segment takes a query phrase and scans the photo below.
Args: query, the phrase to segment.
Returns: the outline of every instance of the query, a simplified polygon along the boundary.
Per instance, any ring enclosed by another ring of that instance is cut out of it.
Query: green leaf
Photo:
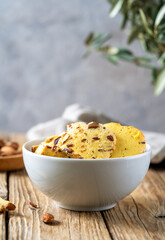
[[[159,59],[160,63],[163,65],[165,65],[165,52],[163,53],[162,54]]]
[[[156,81],[157,74],[156,69],[152,69],[151,76],[152,74],[152,84],[155,85]]]
[[[92,33],[90,33],[85,40],[85,44],[88,45],[91,43],[94,37],[94,34]]]
[[[165,15],[165,5],[163,5],[160,9],[156,17],[155,22],[155,26],[158,26],[164,17]]]
[[[148,26],[147,19],[142,9],[139,9],[141,19],[145,29],[148,34],[152,36],[153,34],[151,30]]]
[[[138,60],[144,62],[151,62],[153,60],[151,58],[147,57],[138,57]]]
[[[130,34],[127,41],[128,44],[132,43],[138,36],[142,29],[142,26],[137,26],[139,27],[134,28]]]
[[[134,57],[132,55],[121,53],[122,54],[118,54],[118,57],[123,60],[127,61],[131,62],[129,61],[133,61]]]
[[[109,15],[111,18],[115,17],[119,12],[123,4],[123,1],[125,0],[118,0],[115,5],[111,8]]]
[[[128,1],[130,0],[124,0],[123,2],[122,9],[121,10],[123,15],[122,22],[120,28],[123,29],[124,29],[127,23],[129,15],[128,8]]]
[[[118,63],[118,57],[114,55],[109,56],[107,55],[102,55],[102,57],[115,65],[119,64]]]
[[[152,82],[151,82],[154,86],[155,84],[157,79],[158,73],[159,75],[160,70],[156,68],[153,68],[151,73],[152,77]]]
[[[133,55],[133,54],[130,50],[123,48],[117,48],[119,49],[119,53],[125,53],[123,54]]]
[[[111,38],[111,35],[110,34],[104,35],[99,34],[95,36],[94,37],[92,41],[92,44],[95,45],[97,45],[101,47],[101,46]]]
[[[128,18],[128,14],[126,13],[123,17],[121,25],[121,27],[119,28],[124,29],[127,23]]]
[[[158,30],[160,30],[160,31],[164,29],[165,29],[165,23],[162,24],[158,26]]]
[[[119,51],[117,55],[120,59],[128,61],[133,61],[134,59],[133,53],[129,50],[127,49],[119,48]]]
[[[165,87],[165,68],[163,69],[162,70],[157,77],[155,85],[154,93],[156,96],[160,95]]]

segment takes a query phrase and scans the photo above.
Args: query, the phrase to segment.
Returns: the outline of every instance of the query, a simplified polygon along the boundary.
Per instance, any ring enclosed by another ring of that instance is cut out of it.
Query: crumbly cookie
[[[81,155],[82,158],[87,159],[101,159],[110,158],[115,148],[116,142],[116,137],[114,133],[108,128],[107,128],[101,124],[94,122],[87,124],[83,122],[74,122],[76,123],[69,124],[67,127],[67,131],[61,135],[56,146],[60,148],[64,151],[69,152],[73,154],[77,154]]]
[[[145,138],[142,132],[138,129],[131,126],[122,126],[118,123],[115,123],[111,122],[113,123],[108,123],[104,125],[107,129],[108,128],[113,131],[116,136],[117,141],[115,150],[113,151],[111,157],[113,158],[131,156],[136,155],[142,153],[146,150],[146,143]]]
[[[32,152],[36,153],[37,154],[49,156],[63,158],[80,158],[82,157],[78,154],[73,154],[72,152],[68,152],[67,149],[63,149],[63,151],[60,147],[56,146],[56,145],[61,137],[61,136],[56,135],[48,138],[43,142],[39,145],[32,146]]]

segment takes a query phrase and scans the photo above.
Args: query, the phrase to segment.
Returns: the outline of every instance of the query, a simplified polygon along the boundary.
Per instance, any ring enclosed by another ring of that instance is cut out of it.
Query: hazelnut
[[[19,145],[17,142],[9,142],[8,141],[7,146],[11,147],[16,150],[18,149]]]
[[[99,123],[97,122],[92,122],[88,123],[88,129],[91,128],[98,128],[99,127]]]
[[[39,145],[34,145],[36,146],[32,146],[32,152],[36,153],[34,152],[37,150],[38,146]]]
[[[15,210],[16,207],[13,203],[9,202],[6,207],[7,212],[9,210]]]
[[[114,141],[114,139],[112,135],[108,135],[107,138],[108,140],[113,141]]]
[[[42,221],[45,223],[49,224],[54,222],[54,216],[53,215],[49,213],[45,213],[42,217]]]
[[[5,141],[2,139],[0,139],[0,148],[1,148],[5,145]]]
[[[12,210],[15,210],[16,206],[12,203],[8,201],[1,198],[0,199],[0,212]]]
[[[38,208],[38,205],[30,201],[29,203],[31,207],[32,206],[34,208]]]
[[[1,149],[1,155],[4,156],[8,156],[16,154],[16,150],[9,146],[3,146]]]

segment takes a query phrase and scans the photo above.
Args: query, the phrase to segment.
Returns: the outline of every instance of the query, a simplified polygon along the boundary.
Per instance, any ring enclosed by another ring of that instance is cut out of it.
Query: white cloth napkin
[[[112,122],[118,122],[118,121],[103,114],[101,112],[95,111],[89,107],[78,105],[80,104],[75,104],[68,106],[63,113],[61,117],[55,119],[44,123],[40,123],[33,127],[28,131],[26,136],[28,140],[38,139],[42,137],[46,137],[57,134],[57,135],[66,130],[66,125],[73,122],[80,121],[89,122],[94,121],[102,123]],[[151,145],[152,149],[152,157],[151,162],[154,163],[160,163],[165,157],[165,135],[163,134],[155,133],[153,132],[143,131],[144,134],[148,143]]]

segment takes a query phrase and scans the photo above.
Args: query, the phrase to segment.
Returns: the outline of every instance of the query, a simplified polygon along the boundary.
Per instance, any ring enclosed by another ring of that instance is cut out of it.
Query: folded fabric
[[[74,104],[69,106],[68,106],[63,113],[61,117],[55,119],[44,123],[40,123],[33,127],[28,131],[26,136],[28,140],[31,140],[52,135],[53,134],[59,134],[64,131],[66,130],[66,125],[73,122],[80,121],[89,122],[94,121],[102,123],[106,123],[112,121],[119,122],[97,111],[93,110],[89,107],[82,106],[78,104]]]
[[[120,122],[98,111],[95,111],[89,107],[78,105],[80,104],[74,104],[67,107],[61,117],[55,119],[44,123],[40,123],[33,127],[28,131],[26,135],[28,140],[38,139],[42,137],[46,137],[57,134],[57,135],[66,130],[66,125],[73,122],[80,121],[89,122],[94,121],[102,123],[113,122]],[[156,133],[152,132],[144,131],[143,132],[146,138],[147,144],[148,142],[151,146],[152,150],[152,156],[151,163],[160,163],[165,157],[165,135],[163,134]]]

